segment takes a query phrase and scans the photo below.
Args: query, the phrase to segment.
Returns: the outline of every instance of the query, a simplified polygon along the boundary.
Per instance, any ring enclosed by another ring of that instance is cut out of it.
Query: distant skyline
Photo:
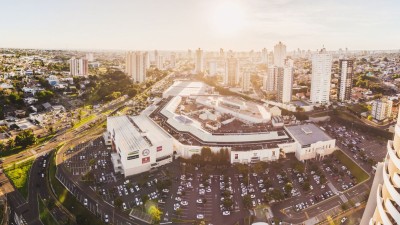
[[[26,1],[8,1],[2,2],[0,48],[80,49],[129,50],[183,50],[201,48],[207,51],[218,51],[220,47],[227,50],[244,51],[252,50],[259,51],[265,47],[270,51],[277,42],[282,41],[289,51],[297,49],[313,50],[320,49],[323,45],[329,50],[345,49],[354,50],[381,50],[400,49],[400,31],[398,27],[400,23],[400,1],[391,0],[371,1],[355,0],[351,1],[337,0],[318,1],[312,0],[200,0],[148,0],[144,1],[134,0],[86,0],[52,1],[48,0]]]

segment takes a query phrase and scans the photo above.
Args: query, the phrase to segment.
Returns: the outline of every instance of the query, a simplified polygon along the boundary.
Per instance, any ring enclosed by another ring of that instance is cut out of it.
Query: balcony
[[[381,219],[383,223],[383,224],[388,225],[393,225],[392,221],[391,220],[386,213],[385,209],[383,207],[383,199],[381,195],[382,191],[382,185],[380,185],[378,186],[377,195],[377,208]]]

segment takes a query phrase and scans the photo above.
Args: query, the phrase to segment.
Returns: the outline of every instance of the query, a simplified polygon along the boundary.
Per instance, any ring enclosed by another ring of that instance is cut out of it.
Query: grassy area
[[[54,134],[49,134],[49,135],[41,137],[37,139],[37,145],[43,144],[44,143],[48,141],[56,135]]]
[[[4,157],[12,155],[19,153],[20,153],[20,152],[25,150],[26,149],[21,146],[15,146],[15,147],[9,150],[8,149],[0,152],[0,157]]]
[[[106,115],[106,116],[110,114],[112,111],[113,110],[108,110],[104,112],[102,112],[102,115]]]
[[[331,114],[328,112],[324,111],[322,112],[314,113],[309,116],[311,117],[321,117],[328,116]]]
[[[347,112],[346,112],[342,110],[336,110],[335,113],[336,116],[345,120],[352,121],[356,123],[362,123],[360,119],[356,116]]]
[[[77,123],[73,126],[73,129],[76,129],[89,122],[95,119],[96,117],[97,116],[93,114],[91,115],[86,117],[82,119]]]
[[[51,157],[50,163],[49,174],[50,181],[53,188],[58,201],[70,212],[75,215],[77,223],[81,225],[95,225],[104,224],[103,222],[89,211],[79,202],[76,199],[55,177],[56,170],[54,152]]]
[[[30,169],[32,167],[33,161],[34,160],[31,160],[15,165],[9,167],[4,170],[5,173],[12,182],[17,189],[23,196],[26,199],[28,195],[28,181]]]
[[[362,114],[361,113],[369,111],[369,110],[368,106],[364,103],[358,103],[360,104],[356,104],[348,106],[349,110],[350,110],[358,114]]]
[[[41,221],[44,225],[52,225],[59,224],[51,214],[49,210],[45,205],[43,201],[40,198],[39,201],[39,217]]]
[[[369,175],[361,168],[351,159],[345,154],[342,151],[338,150],[333,153],[337,159],[339,159],[343,165],[347,167],[355,178],[356,178],[357,182],[360,183],[368,179],[369,177]]]

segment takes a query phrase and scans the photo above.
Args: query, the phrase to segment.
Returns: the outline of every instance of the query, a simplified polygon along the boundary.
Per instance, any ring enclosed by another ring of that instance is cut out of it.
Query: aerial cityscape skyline
[[[116,2],[98,1],[79,1],[59,2],[46,1],[2,4],[3,12],[0,17],[4,22],[2,29],[3,34],[0,47],[62,49],[149,50],[153,49],[174,50],[194,49],[200,47],[207,51],[223,48],[241,51],[254,49],[271,48],[276,41],[282,41],[291,47],[287,50],[299,49],[314,50],[324,45],[328,51],[346,47],[351,50],[380,50],[399,49],[400,31],[393,29],[400,21],[400,16],[397,10],[400,3],[396,1],[367,2],[363,1],[290,1],[263,1],[259,0],[243,1],[181,1],[177,0],[167,1],[127,1],[121,0]],[[187,10],[175,10],[180,7]]]
[[[213,225],[400,225],[400,59],[399,2],[392,0],[372,1],[316,0],[147,0],[108,0],[62,1],[39,0],[2,3],[0,50],[0,220],[2,225],[146,225],[150,224]]]

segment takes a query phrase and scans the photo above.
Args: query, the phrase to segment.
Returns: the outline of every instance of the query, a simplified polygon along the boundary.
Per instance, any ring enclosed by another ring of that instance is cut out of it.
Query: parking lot
[[[273,206],[278,202],[279,208],[272,206],[272,212],[282,211],[288,214],[299,213],[317,203],[338,195],[343,202],[349,200],[341,193],[357,184],[356,180],[349,170],[333,155],[327,156],[319,161],[311,160],[304,163],[298,162],[292,154],[288,154],[286,158],[275,162],[266,163],[262,162],[251,165],[235,165],[225,169],[196,168],[193,164],[184,165],[178,160],[158,170],[125,179],[122,175],[114,173],[110,158],[110,149],[104,146],[101,136],[97,139],[88,143],[82,143],[67,151],[65,165],[73,176],[77,179],[86,180],[89,187],[111,205],[116,205],[116,201],[121,202],[121,210],[129,212],[132,207],[142,211],[145,207],[143,203],[150,199],[157,203],[163,213],[162,222],[170,222],[178,220],[205,220],[212,224],[219,224],[223,223],[232,224],[243,219],[251,213],[248,209],[265,207],[266,203]],[[357,146],[364,144],[363,140],[356,139]],[[265,220],[273,218],[274,214],[269,214]],[[278,221],[285,218],[280,214]]]
[[[387,139],[380,139],[357,128],[347,127],[342,124],[331,122],[322,124],[322,126],[331,137],[336,138],[336,145],[347,153],[361,166],[367,171],[370,172],[373,166],[378,162],[383,160],[387,153],[386,149]]]

